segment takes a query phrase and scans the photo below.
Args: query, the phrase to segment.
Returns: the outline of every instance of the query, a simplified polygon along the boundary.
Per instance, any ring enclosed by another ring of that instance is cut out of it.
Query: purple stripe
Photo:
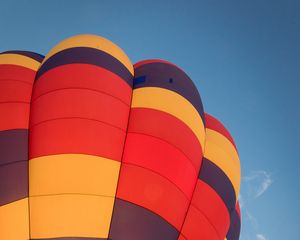
[[[110,228],[109,239],[116,240],[177,240],[179,235],[178,231],[171,225],[156,214],[142,207],[126,201],[120,199],[116,199],[113,214],[111,226]]]
[[[19,200],[28,196],[28,161],[20,161],[22,162],[18,162],[1,166],[0,167],[0,206],[9,203]]]
[[[26,129],[12,129],[14,130],[10,130],[0,131],[0,166],[7,164],[9,164],[13,162],[25,160],[28,160],[28,130]]]
[[[240,218],[236,210],[232,212],[231,217],[231,221],[228,233],[227,234],[227,240],[238,240],[240,235],[241,223]]]
[[[219,167],[209,160],[205,158],[203,158],[203,160],[200,172],[198,177],[209,185],[215,190],[222,199],[227,207],[229,212],[229,215],[235,209],[236,199],[235,192],[233,186],[231,182],[227,176]]]
[[[132,88],[132,83],[133,77],[127,68],[118,60],[109,54],[103,51],[97,49],[85,47],[76,47],[74,48],[69,48],[57,53],[46,60],[46,62],[42,64],[41,68],[38,70],[36,78],[37,79],[43,74],[47,71],[59,66],[67,64],[77,63],[90,64],[98,66],[106,69],[118,75]]]
[[[154,62],[152,63],[148,63],[141,65],[135,69],[135,74],[134,79],[137,79],[133,87],[134,89],[144,87],[158,87],[167,89],[175,92],[179,94],[185,98],[196,108],[200,115],[202,119],[204,124],[205,124],[203,105],[198,91],[195,85],[191,79],[181,70],[175,66],[170,64],[158,62]],[[140,81],[141,78],[144,81]]]
[[[40,54],[33,52],[29,51],[13,50],[11,51],[7,51],[0,53],[1,54],[9,54],[9,53],[21,55],[29,57],[39,62],[42,62],[44,58],[44,56]]]

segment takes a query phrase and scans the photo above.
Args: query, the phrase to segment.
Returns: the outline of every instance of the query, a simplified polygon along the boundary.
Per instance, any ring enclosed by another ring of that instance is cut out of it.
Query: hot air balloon
[[[140,61],[134,65],[119,47],[107,39],[93,35],[79,35],[65,40],[58,44],[44,57],[36,53],[24,51],[11,51],[0,53],[0,239],[11,240],[50,240],[54,239],[71,240],[200,240],[238,240],[240,228],[240,213],[237,203],[240,185],[240,163],[235,143],[226,128],[215,118],[205,113],[200,96],[194,83],[183,70],[172,63],[156,59]]]

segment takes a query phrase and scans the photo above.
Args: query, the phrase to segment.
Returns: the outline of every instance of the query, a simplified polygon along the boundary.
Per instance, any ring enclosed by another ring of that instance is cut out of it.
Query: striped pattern
[[[204,114],[202,102],[196,87],[184,71],[175,65],[163,60],[145,60],[133,65],[123,51],[117,46],[104,38],[92,35],[79,35],[65,40],[53,48],[45,57],[32,52],[20,51],[8,51],[0,54],[0,116],[0,150],[0,239],[15,240],[102,240],[106,239],[117,240],[199,240],[238,240],[240,228],[240,212],[236,201],[240,186],[240,168],[237,150],[231,135],[219,121],[208,114]]]
[[[38,78],[47,71],[48,71],[56,67],[68,64],[73,64],[77,63],[82,64],[89,64],[101,67],[110,71],[116,74],[124,80],[131,86],[132,78],[132,74],[119,60],[107,53],[99,49],[90,48],[86,47],[74,47],[72,48],[65,49],[59,52],[47,59],[46,64],[43,64],[39,70],[37,77]]]
[[[226,239],[229,240],[238,240],[240,235],[241,225],[241,220],[240,207],[238,201],[234,210],[231,214],[230,226],[228,231]]]
[[[1,53],[4,54],[15,54],[29,57],[30,58],[36,60],[36,61],[41,63],[43,61],[44,57],[43,55],[33,52],[28,51],[14,50],[10,50],[12,51],[6,51]]]
[[[198,112],[202,118],[202,122],[204,122],[204,115],[202,102],[196,87],[191,79],[187,76],[185,72],[173,64],[165,61],[157,60],[147,60],[139,62],[135,66],[135,77],[134,81],[138,79],[143,78],[144,80],[142,84],[137,82],[134,86],[135,89],[139,88],[150,87],[157,87],[167,89],[175,92],[187,99],[194,107]]]
[[[40,65],[41,59],[36,57],[37,56],[32,57],[32,55],[30,51],[27,55],[23,50],[20,54],[18,51],[8,51],[10,52],[5,52],[0,54],[1,55],[0,60],[0,64],[3,65],[17,66],[31,70],[35,72],[36,72]],[[31,83],[27,78],[27,81],[23,78],[24,81]],[[15,78],[17,79],[21,78],[16,76]]]
[[[144,239],[156,239],[173,240],[177,239],[190,202],[201,164],[204,135],[204,123],[201,116],[203,112],[202,108],[197,109],[192,103],[201,103],[200,97],[195,87],[185,73],[172,64],[165,62],[146,61],[135,65],[136,78],[144,75],[146,80],[134,85],[129,123],[117,192],[117,199],[122,200],[122,204],[115,205],[113,219],[109,237],[114,240],[129,239],[135,240]],[[126,218],[126,223],[117,220],[128,208],[129,204],[132,210],[133,217]],[[182,92],[179,87],[190,81],[190,85]],[[187,97],[189,92],[195,95],[194,102]],[[170,78],[174,78],[174,82],[169,82]],[[158,75],[151,75],[154,71]]]
[[[231,212],[236,202],[236,199],[234,189],[229,179],[223,171],[216,165],[211,161],[203,157],[203,161],[200,173],[199,174],[199,179],[201,180],[213,188],[218,194],[222,199],[226,206],[228,210],[228,212]]]
[[[78,239],[106,239],[108,236],[114,202],[129,114],[132,91],[131,84],[133,76],[124,63],[130,62],[118,47],[107,40],[96,36],[88,36],[84,35],[65,40],[53,49],[46,57],[37,74],[31,105],[29,155],[30,211],[31,239],[66,239],[74,237]],[[100,47],[94,48],[93,44],[100,46],[110,46],[110,51]]]
[[[197,183],[186,219],[182,229],[182,234],[187,240],[202,239],[223,240],[227,234],[231,220],[230,219],[235,209],[237,195],[239,191],[240,177],[240,168],[238,156],[235,145],[232,138],[229,133],[222,124],[218,120],[205,113],[206,127],[206,136],[204,156]]]
[[[28,178],[28,131],[31,93],[36,71],[42,60],[41,56],[31,52],[19,51],[8,51],[0,54],[0,148],[0,239],[12,240],[17,239],[29,239]]]
[[[120,48],[112,42],[102,37],[96,35],[92,35],[87,34],[83,35],[79,35],[74,37],[71,37],[61,42],[53,48],[52,49],[47,55],[44,60],[45,61],[46,61],[54,55],[66,49],[81,47],[91,48],[93,49],[97,49],[106,53],[112,56],[122,63],[128,70],[132,75],[134,75],[133,64],[132,66],[131,62],[127,56],[122,50],[121,48]]]

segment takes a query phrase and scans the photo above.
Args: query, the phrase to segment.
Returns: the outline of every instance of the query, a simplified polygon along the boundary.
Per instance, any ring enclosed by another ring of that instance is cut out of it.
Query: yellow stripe
[[[235,190],[236,196],[237,198],[239,193],[240,187],[240,163],[238,155],[235,148],[232,144],[226,137],[219,133],[215,131],[210,129],[206,129],[206,136],[205,149],[204,156],[211,161],[215,163],[218,167],[222,169],[223,171],[228,177],[232,183]]]
[[[29,239],[29,226],[28,203],[28,198],[25,198],[20,200],[4,205],[0,207],[0,239],[7,240],[25,240]]]
[[[103,51],[111,55],[117,59],[129,70],[132,75],[134,75],[133,65],[132,64],[128,57],[123,51],[123,50],[116,45],[112,42],[107,39],[104,38],[96,35],[91,35],[85,34],[87,35],[79,35],[71,37],[63,41],[58,44],[48,53],[43,62],[44,62],[49,58],[55,54],[65,49],[76,47],[88,47],[98,49]]]
[[[45,156],[32,159],[29,162],[30,196],[47,194],[68,193],[94,194],[108,196],[114,196],[116,191],[120,166],[120,162],[96,156],[80,154],[61,154],[57,155]]]
[[[149,108],[158,110],[166,112],[176,117],[182,121],[190,127],[197,137],[203,149],[204,144],[205,134],[204,126],[201,118],[197,110],[193,106],[190,102],[180,95],[172,91],[161,88],[151,87],[146,87],[144,88],[138,88],[133,91],[132,108]]]
[[[24,67],[37,71],[40,65],[41,64],[37,61],[29,57],[21,55],[15,54],[0,54],[0,64],[7,64],[16,65]]]
[[[113,197],[107,197],[83,195],[53,195],[55,196],[30,197],[30,222],[31,238],[35,239],[63,237],[74,237],[107,238],[108,236],[112,214],[114,199]],[[18,230],[17,227],[14,231]]]

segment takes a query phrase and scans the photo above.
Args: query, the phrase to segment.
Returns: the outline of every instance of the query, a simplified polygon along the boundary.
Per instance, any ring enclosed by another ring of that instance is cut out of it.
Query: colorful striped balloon
[[[172,63],[160,60],[147,60],[139,62],[133,66],[124,52],[109,40],[95,35],[79,35],[65,40],[53,48],[45,58],[38,54],[22,51],[12,51],[0,53],[0,239],[11,240],[103,240],[215,240],[235,240],[239,238],[240,222],[240,213],[237,202],[240,185],[240,164],[236,147],[230,134],[220,122],[204,112],[202,102],[196,87],[184,71]]]
[[[237,151],[233,140],[231,136],[224,126],[215,118],[205,113],[206,128],[205,149],[201,168],[199,172],[198,178],[189,210],[182,231],[182,239],[195,239],[223,240],[227,233],[230,225],[230,217],[235,208],[240,185],[240,165]]]
[[[36,72],[39,67],[43,57],[35,53],[22,51],[9,51],[0,54],[0,239],[17,240],[29,239],[29,203],[28,199],[29,193],[29,180],[28,149],[28,134],[30,114],[30,105],[33,86]]]

